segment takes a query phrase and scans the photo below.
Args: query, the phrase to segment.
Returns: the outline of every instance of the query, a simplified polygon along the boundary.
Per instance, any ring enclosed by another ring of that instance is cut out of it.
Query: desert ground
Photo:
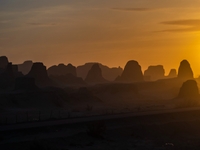
[[[52,122],[41,122],[47,124],[44,126],[31,127],[31,123],[27,124],[28,128],[19,128],[14,130],[8,129],[1,130],[1,140],[0,144],[2,149],[10,150],[13,149],[20,149],[24,150],[35,149],[69,150],[74,150],[81,149],[85,150],[102,149],[114,149],[118,150],[125,149],[127,150],[132,149],[154,149],[158,150],[177,149],[198,149],[199,145],[200,135],[199,124],[200,126],[200,112],[199,108],[192,108],[188,109],[179,109],[172,111],[148,113],[141,113],[133,116],[125,115],[123,116],[97,117],[78,120],[69,120],[64,123],[58,124],[52,124]],[[8,125],[0,127],[8,127]]]

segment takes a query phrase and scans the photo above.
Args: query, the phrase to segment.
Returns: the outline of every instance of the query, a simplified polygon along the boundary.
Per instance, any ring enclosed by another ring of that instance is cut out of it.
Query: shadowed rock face
[[[100,69],[99,64],[94,64],[90,70],[89,71],[86,77],[85,81],[89,83],[99,83],[106,82],[106,79],[103,78],[101,68]]]
[[[138,63],[137,61],[133,60],[129,61],[128,61],[120,78],[119,76],[116,80],[116,81],[127,82],[133,82],[142,81],[144,80],[142,70],[141,72],[141,67]]]
[[[199,96],[199,92],[197,84],[198,83],[194,80],[187,80],[187,81],[183,83],[182,87],[180,89],[178,97],[183,98],[198,98]]]
[[[14,74],[17,74],[18,72],[18,65],[12,65],[12,69]]]
[[[48,71],[48,75],[59,76],[64,75],[71,74],[75,76],[77,76],[76,69],[76,67],[71,64],[68,64],[67,66],[63,64],[59,64],[58,66],[54,65],[56,66],[50,66],[52,67],[48,68],[47,73]]]
[[[16,78],[15,81],[15,90],[34,90],[38,89],[35,83],[35,79],[31,77],[18,77],[20,78]]]
[[[122,74],[123,70],[121,67],[116,67],[110,68],[107,66],[103,65],[99,63],[98,63],[100,68],[101,68],[102,72],[102,76],[107,80],[109,81],[113,81],[117,78],[116,77]],[[97,64],[95,63],[87,63],[83,65],[77,67],[77,76],[82,78],[85,79],[87,75],[89,70],[91,69],[94,64]]]
[[[154,81],[159,79],[163,79],[165,76],[164,77],[165,71],[162,65],[158,65],[156,66],[149,66],[147,70],[144,71],[144,76],[150,76],[150,80]]]
[[[188,61],[186,60],[182,60],[184,61],[181,61],[178,71],[178,78],[184,78],[189,79],[193,78],[193,72]]]
[[[15,79],[12,66],[12,63],[8,63],[5,69],[2,69],[0,75],[0,89],[4,89],[10,86],[12,86],[12,85],[14,82],[14,77]]]
[[[174,78],[178,76],[177,75],[176,69],[171,69],[168,76],[166,77],[170,78]]]
[[[8,58],[5,56],[1,56],[0,59],[0,68],[2,69],[6,69],[7,66],[9,62],[8,63]]]
[[[12,70],[15,78],[25,76],[20,72],[18,70],[18,65],[12,65]]]
[[[35,81],[38,82],[44,82],[49,81],[48,74],[47,76],[46,66],[43,65],[43,63],[39,63],[39,62],[37,63],[33,63],[33,65],[30,72],[29,72],[27,76],[30,77],[36,78],[35,79]]]
[[[30,71],[33,64],[33,62],[31,61],[26,61],[22,64],[19,64],[18,67],[18,71],[22,72],[24,75],[28,74]]]

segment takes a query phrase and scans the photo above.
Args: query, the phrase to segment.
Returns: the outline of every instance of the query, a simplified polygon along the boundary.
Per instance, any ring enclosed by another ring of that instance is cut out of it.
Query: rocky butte
[[[168,78],[173,78],[177,77],[177,74],[176,69],[171,69],[167,77]]]
[[[0,69],[6,69],[7,66],[9,62],[7,57],[5,56],[1,56],[0,59]]]
[[[89,71],[85,79],[86,82],[89,83],[102,83],[107,82],[107,80],[103,78],[105,77],[102,76],[102,71],[100,67],[99,68],[99,64],[94,64],[90,70]]]
[[[30,77],[36,78],[35,79],[36,83],[44,83],[49,81],[49,78],[47,73],[46,66],[43,65],[43,63],[39,62],[35,63],[34,62],[30,71],[27,76]]]
[[[116,81],[123,82],[134,82],[143,81],[144,79],[143,74],[141,68],[141,67],[138,62],[134,60],[131,60],[126,63],[128,64],[126,64],[123,72],[122,75],[117,78]]]
[[[192,79],[193,77],[193,72],[189,63],[187,60],[182,60],[184,61],[181,61],[178,71],[178,78],[187,79]]]
[[[184,98],[199,98],[199,92],[197,84],[198,83],[194,80],[188,80],[184,82],[181,88],[180,87],[179,96],[177,97]]]
[[[165,71],[162,65],[158,65],[156,66],[149,66],[148,69],[144,71],[144,76],[149,76],[150,78],[150,80],[155,81],[156,80],[165,78]]]

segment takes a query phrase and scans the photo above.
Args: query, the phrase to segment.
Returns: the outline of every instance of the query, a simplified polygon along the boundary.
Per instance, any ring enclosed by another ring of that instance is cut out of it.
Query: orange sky
[[[138,1],[128,0],[76,0],[72,1],[68,0],[43,0],[39,1],[31,0],[0,0],[0,55],[4,55],[8,56],[10,61],[14,63],[21,63],[25,60],[42,61],[47,66],[60,63],[71,63],[76,66],[89,62],[99,62],[107,65],[111,67],[116,66],[124,67],[125,63],[129,60],[133,59],[138,61],[144,71],[150,65],[154,65],[163,64],[167,75],[171,68],[178,68],[179,64],[182,59],[187,59],[190,63],[194,71],[196,76],[200,75],[200,16],[200,0],[142,0]]]

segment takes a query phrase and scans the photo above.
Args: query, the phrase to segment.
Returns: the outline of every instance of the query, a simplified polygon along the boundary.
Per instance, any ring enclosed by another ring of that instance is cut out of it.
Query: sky
[[[163,65],[167,75],[172,68],[177,69],[181,60],[186,59],[189,61],[196,77],[200,75],[200,0],[105,0],[14,0],[0,0],[0,55],[6,55],[13,64],[19,64],[26,60],[32,60],[35,62],[42,62],[48,67],[55,64],[64,63],[66,64],[71,63],[76,66],[81,65],[87,62],[99,62],[111,67],[120,66],[123,68],[128,60],[137,60],[142,67],[142,70],[146,70],[149,65]]]

